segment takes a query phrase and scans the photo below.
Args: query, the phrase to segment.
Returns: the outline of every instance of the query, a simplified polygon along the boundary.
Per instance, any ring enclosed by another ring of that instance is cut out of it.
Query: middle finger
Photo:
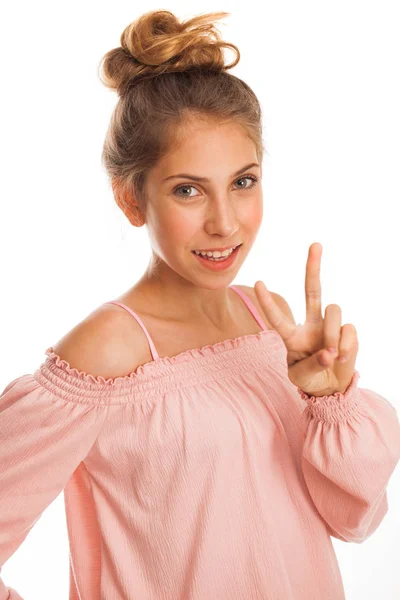
[[[306,304],[306,319],[308,322],[317,323],[322,320],[321,301],[320,265],[321,265],[322,246],[318,243],[314,243],[310,246],[306,268],[305,286]]]

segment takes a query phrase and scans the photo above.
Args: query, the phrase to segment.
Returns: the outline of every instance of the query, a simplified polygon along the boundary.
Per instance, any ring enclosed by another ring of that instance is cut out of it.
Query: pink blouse
[[[242,297],[262,331],[183,352],[175,356],[160,358],[140,317],[126,306],[116,301],[140,323],[148,339],[154,359],[125,376],[107,379],[76,370],[48,347],[46,359],[33,374],[24,374],[7,384],[0,398],[0,567],[15,553],[48,505],[64,490],[70,552],[70,600],[343,600],[345,595],[331,536],[347,542],[361,543],[375,531],[388,511],[386,488],[400,456],[400,427],[396,409],[378,393],[358,387],[358,370],[345,393],[315,398],[307,396],[291,383],[287,375],[286,348],[277,331],[267,329],[250,298],[234,286],[230,287]],[[21,600],[19,593],[0,580],[0,600]]]

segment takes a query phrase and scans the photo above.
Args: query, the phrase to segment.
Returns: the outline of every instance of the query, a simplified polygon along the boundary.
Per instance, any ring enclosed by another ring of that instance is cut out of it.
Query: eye
[[[243,190],[247,190],[251,189],[256,185],[259,180],[259,178],[254,175],[245,175],[236,180],[236,182],[248,179],[252,180],[254,182],[251,184],[246,187],[241,186]],[[182,194],[184,195],[177,194],[178,191],[182,189],[187,189],[192,188],[196,189],[194,185],[189,184],[185,184],[179,186],[174,189],[173,193],[179,197],[185,197],[190,198],[196,196],[191,196],[187,194]]]

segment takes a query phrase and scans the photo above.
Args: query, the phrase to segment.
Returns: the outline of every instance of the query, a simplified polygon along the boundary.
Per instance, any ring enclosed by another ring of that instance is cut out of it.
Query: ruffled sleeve
[[[297,387],[298,392],[307,405],[302,415],[304,430],[304,440],[302,456],[302,468],[306,483],[317,510],[325,521],[331,535],[344,541],[361,543],[376,530],[388,510],[386,487],[400,457],[400,425],[396,410],[385,398],[368,389],[358,388],[359,372],[355,370],[351,383],[343,394],[338,392],[330,396],[309,396]]]
[[[10,382],[0,395],[0,569],[19,547],[49,504],[58,496],[81,461],[87,456],[101,429],[107,415],[107,403],[97,403],[94,392],[88,398],[82,386],[80,395],[72,393],[72,375],[54,363],[49,362],[33,374],[25,374]],[[0,577],[0,600],[22,600],[20,595],[12,588],[6,586]]]

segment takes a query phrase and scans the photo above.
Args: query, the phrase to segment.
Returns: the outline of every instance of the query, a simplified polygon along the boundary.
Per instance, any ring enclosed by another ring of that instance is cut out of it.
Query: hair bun
[[[102,59],[103,74],[100,78],[105,86],[118,91],[119,95],[123,94],[131,82],[169,72],[186,71],[190,69],[199,68],[221,71],[234,67],[240,60],[239,49],[232,44],[222,41],[220,32],[213,26],[213,21],[230,15],[226,12],[217,12],[198,15],[191,19],[181,22],[172,12],[165,10],[156,10],[145,13],[126,27],[121,36],[121,46],[106,53]],[[237,55],[233,63],[225,66],[223,47],[232,48]]]

